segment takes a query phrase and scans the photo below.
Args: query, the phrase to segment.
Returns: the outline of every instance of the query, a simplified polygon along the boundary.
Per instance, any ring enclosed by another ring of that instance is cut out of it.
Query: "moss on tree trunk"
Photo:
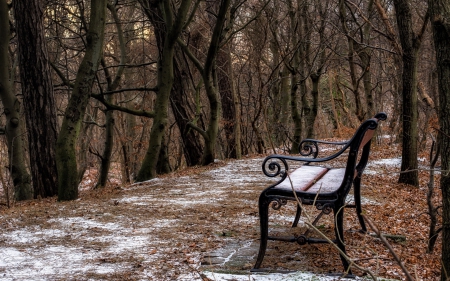
[[[21,127],[22,123],[20,119],[20,103],[12,91],[9,73],[9,55],[8,50],[10,34],[9,33],[8,8],[5,1],[0,1],[0,98],[3,104],[6,121],[6,125],[3,132],[6,136],[8,147],[9,165],[9,169],[11,173],[11,178],[14,185],[14,190],[15,200],[24,200],[31,199],[33,195],[31,184],[31,177],[26,167],[24,152],[24,147],[22,139],[23,131]]]
[[[103,48],[104,31],[106,18],[106,0],[99,0],[97,1],[91,1],[91,10],[89,30],[87,34],[87,43],[86,52],[78,71],[73,91],[67,107],[65,113],[60,133],[57,140],[56,151],[56,160],[58,172],[58,200],[73,200],[78,198],[78,185],[76,151],[76,144],[84,114],[90,97],[94,80],[102,54]]]

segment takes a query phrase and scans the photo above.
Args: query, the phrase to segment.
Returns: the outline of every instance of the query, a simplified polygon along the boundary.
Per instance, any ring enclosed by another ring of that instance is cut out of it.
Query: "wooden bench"
[[[296,242],[301,245],[309,243],[327,243],[326,239],[309,237],[310,229],[300,235],[292,237],[269,236],[269,206],[276,210],[287,204],[288,201],[299,201],[304,205],[313,205],[321,212],[312,224],[315,225],[322,215],[333,212],[335,235],[334,243],[345,253],[343,222],[344,207],[351,207],[355,208],[363,233],[367,230],[362,216],[361,197],[360,188],[362,175],[368,161],[370,150],[371,140],[378,125],[378,122],[387,118],[386,113],[378,113],[374,117],[363,122],[350,140],[343,142],[329,142],[311,139],[306,139],[300,144],[301,156],[312,156],[308,158],[283,155],[270,155],[263,160],[262,168],[265,175],[271,177],[281,177],[278,181],[265,189],[261,194],[259,198],[260,232],[260,247],[256,262],[252,271],[259,271],[266,251],[268,239],[289,242]],[[343,146],[340,150],[328,157],[318,158],[319,146],[324,144]],[[342,168],[331,168],[322,166],[331,160],[347,155],[346,167]],[[302,212],[300,204],[297,204],[297,212],[292,226],[296,228]],[[346,205],[346,198],[353,185],[354,205]],[[343,255],[340,255],[346,273],[351,274],[350,265]],[[299,162],[304,164],[290,172],[289,161]]]

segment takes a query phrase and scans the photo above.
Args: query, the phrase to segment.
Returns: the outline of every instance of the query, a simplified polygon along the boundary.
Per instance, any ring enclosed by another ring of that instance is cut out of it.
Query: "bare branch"
[[[402,261],[395,252],[391,245],[381,233],[375,225],[366,215],[362,214],[363,217],[370,227],[376,234],[377,236],[388,249],[396,261],[400,266],[402,270],[405,274],[407,278],[407,280],[414,281],[414,279],[409,272]]]

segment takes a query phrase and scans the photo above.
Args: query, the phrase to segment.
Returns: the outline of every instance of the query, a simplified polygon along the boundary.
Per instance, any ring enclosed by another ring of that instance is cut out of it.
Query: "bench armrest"
[[[289,166],[287,161],[303,162],[307,164],[314,162],[314,163],[321,162],[325,162],[336,158],[342,154],[346,150],[349,145],[349,142],[345,142],[340,145],[344,145],[338,152],[334,154],[327,157],[321,158],[309,158],[299,157],[284,155],[275,154],[267,156],[264,160],[262,164],[262,168],[263,172],[266,176],[271,177],[281,176],[283,178],[279,182],[283,181],[286,178],[287,174],[286,172],[289,171]]]
[[[317,158],[317,157],[319,153],[319,144],[340,145],[344,145],[348,144],[349,141],[334,142],[312,139],[305,139],[300,142],[299,147],[299,153],[303,156],[305,157],[312,156],[312,158]]]

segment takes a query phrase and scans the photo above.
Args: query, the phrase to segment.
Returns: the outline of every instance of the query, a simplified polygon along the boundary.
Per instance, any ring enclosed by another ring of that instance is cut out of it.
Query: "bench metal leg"
[[[293,222],[292,227],[297,227],[298,225],[299,220],[301,216],[301,209],[299,205],[298,204],[297,202],[297,209],[294,221]]]
[[[267,198],[264,194],[261,194],[259,200],[259,205],[260,227],[260,246],[259,251],[256,262],[254,268],[255,269],[259,269],[264,258],[267,246],[268,236],[268,210],[271,200]]]
[[[360,182],[361,184],[361,179],[362,178],[358,177],[354,180],[354,198],[356,209],[357,216],[361,227],[361,232],[365,233],[368,231],[367,230],[362,214],[361,195],[361,189]]]
[[[334,207],[335,225],[336,244],[343,253],[346,253],[345,249],[344,238],[343,222],[344,210],[346,208],[340,208],[344,205],[339,206],[339,204],[338,204]],[[350,264],[344,256],[340,254],[340,256],[344,269],[345,272],[351,275],[352,273],[350,268]]]

